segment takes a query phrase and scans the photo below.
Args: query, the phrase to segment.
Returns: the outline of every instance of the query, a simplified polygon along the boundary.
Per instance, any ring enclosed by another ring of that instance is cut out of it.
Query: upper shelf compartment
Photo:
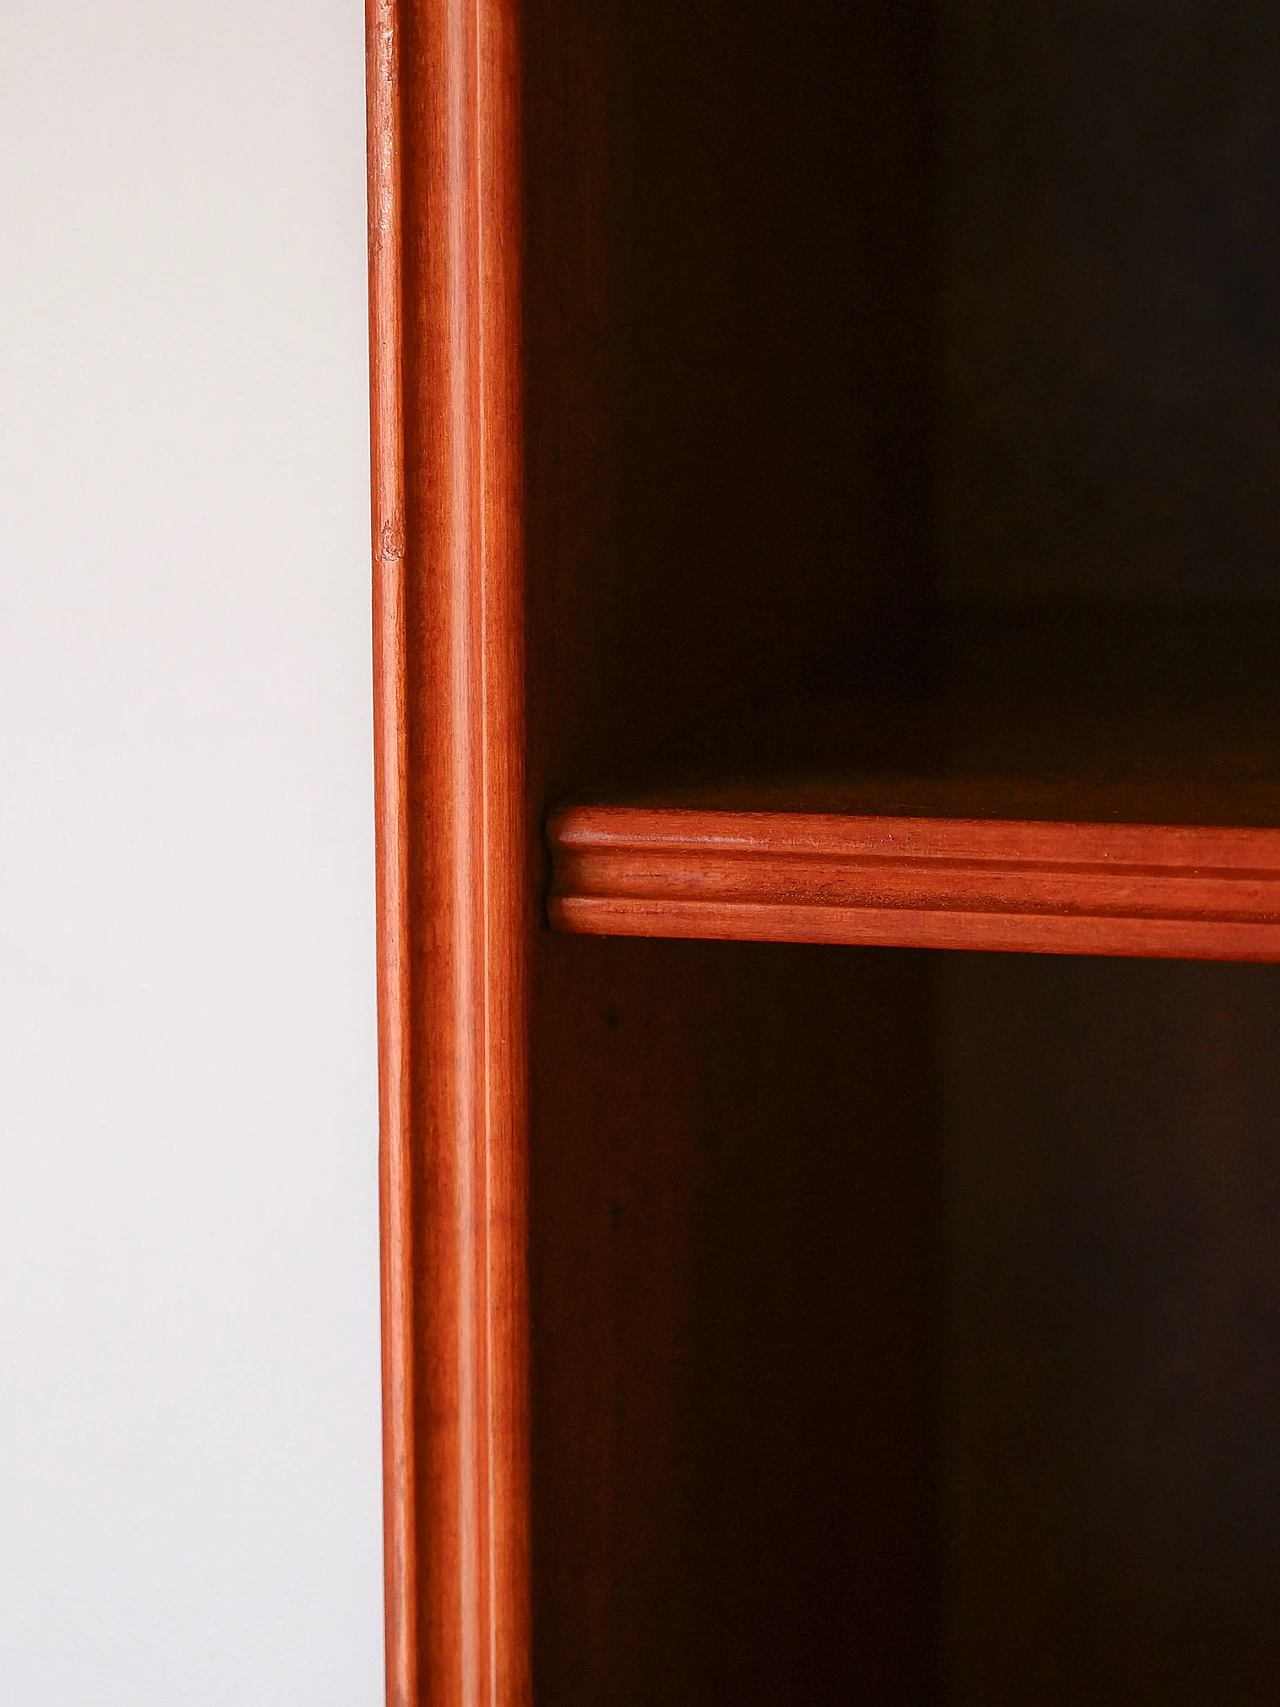
[[[540,802],[573,799],[552,818],[552,922],[566,930],[1114,953],[1280,958],[1280,633],[1280,550],[1274,472],[1280,461],[1279,249],[1275,243],[1277,12],[1264,3],[1058,7],[1049,0],[855,5],[806,0],[804,7],[725,7],[688,78],[653,37],[653,58],[626,52],[645,95],[605,105],[637,129],[613,154],[611,265],[594,272],[608,305],[563,297],[576,226],[530,218],[556,314],[528,324],[582,373],[556,389],[531,357],[530,562],[530,656],[539,661],[529,777]],[[877,613],[967,608],[1023,615],[940,616],[933,631],[854,656]],[[712,725],[682,757],[646,775],[633,770],[677,731]],[[633,779],[583,795],[593,775]]]
[[[1259,610],[950,616],[914,633],[898,632],[862,653],[849,671],[857,691],[744,715],[707,732],[651,773],[557,810],[548,828],[555,866],[549,916],[559,929],[589,933],[1245,959],[1280,958],[1280,615]]]

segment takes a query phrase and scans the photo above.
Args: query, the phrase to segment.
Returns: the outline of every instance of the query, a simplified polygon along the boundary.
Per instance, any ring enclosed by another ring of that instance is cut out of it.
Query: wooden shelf
[[[554,927],[579,933],[1265,960],[1280,959],[1280,626],[1271,611],[957,616],[924,629],[900,631],[863,650],[852,668],[862,692],[749,713],[702,736],[644,776],[559,808],[548,825],[554,872],[548,911]]]

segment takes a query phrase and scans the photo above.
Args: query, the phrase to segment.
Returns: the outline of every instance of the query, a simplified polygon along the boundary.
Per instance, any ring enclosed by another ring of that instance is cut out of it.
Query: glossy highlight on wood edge
[[[1251,960],[1280,960],[1280,829],[942,819],[582,805],[555,814],[548,831],[555,864],[549,921],[563,931],[596,934]]]
[[[519,348],[519,76],[515,0],[367,0],[367,34],[380,1070],[387,1690],[390,1707],[510,1707],[530,1700],[526,1218],[527,950]]]

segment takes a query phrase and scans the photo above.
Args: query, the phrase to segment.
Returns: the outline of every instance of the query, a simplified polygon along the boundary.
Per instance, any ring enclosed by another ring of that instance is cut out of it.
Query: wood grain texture
[[[388,1702],[394,1707],[508,1707],[529,1700],[526,1192],[526,894],[520,501],[518,60],[515,7],[507,0],[370,0],[368,19],[380,1065],[381,1070]]]
[[[563,929],[605,933],[1266,960],[1280,956],[1280,625],[1273,609],[959,612],[887,630],[851,655],[848,697],[759,707],[719,720],[639,777],[611,784],[553,816],[549,833],[556,860],[549,915]]]
[[[550,834],[557,861],[548,915],[559,929],[602,934],[1256,960],[1280,960],[1280,829],[853,816],[773,812],[747,813],[605,806],[570,809],[553,819]]]

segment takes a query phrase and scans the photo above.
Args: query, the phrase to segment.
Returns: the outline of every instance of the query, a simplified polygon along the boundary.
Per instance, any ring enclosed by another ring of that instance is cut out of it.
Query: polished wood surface
[[[551,823],[557,874],[548,907],[551,922],[561,929],[605,935],[735,938],[744,940],[1265,960],[1280,959],[1280,830],[851,816],[601,808],[569,809]]]
[[[369,13],[389,1696],[395,1707],[525,1701],[531,1688],[559,1706],[828,1697],[850,1686],[883,1701],[926,1701],[935,1665],[928,1152],[922,969],[897,957],[857,967],[741,948],[598,944],[537,932],[533,962],[530,1266],[523,1267],[523,967],[528,873],[541,873],[544,805],[602,769],[638,759],[691,716],[720,714],[749,680],[761,691],[794,691],[871,609],[917,598],[925,567],[928,400],[928,24],[924,9],[706,0],[636,9],[617,0],[530,0],[515,75],[513,11],[499,0],[374,0]],[[519,544],[528,559],[528,739],[521,728]],[[514,196],[515,91],[524,97],[524,248]],[[532,1415],[523,1420],[525,1275],[533,1293]],[[849,1057],[847,1004],[883,1016]],[[532,1635],[524,1496],[532,1443]],[[811,1146],[809,1167],[786,1165],[782,1133]],[[829,223],[828,187],[848,195],[848,220]],[[817,1223],[808,1205],[825,1180],[833,1214]],[[701,566],[692,576],[673,542],[693,540]],[[761,1064],[753,1080],[738,1071],[744,1046]],[[851,583],[844,546],[865,560]],[[724,612],[715,648],[699,637]]]
[[[518,58],[514,6],[502,0],[369,0],[368,25],[381,1078],[388,1700],[395,1707],[510,1705],[529,1700],[526,1184],[527,1069],[522,566],[520,507]]]

